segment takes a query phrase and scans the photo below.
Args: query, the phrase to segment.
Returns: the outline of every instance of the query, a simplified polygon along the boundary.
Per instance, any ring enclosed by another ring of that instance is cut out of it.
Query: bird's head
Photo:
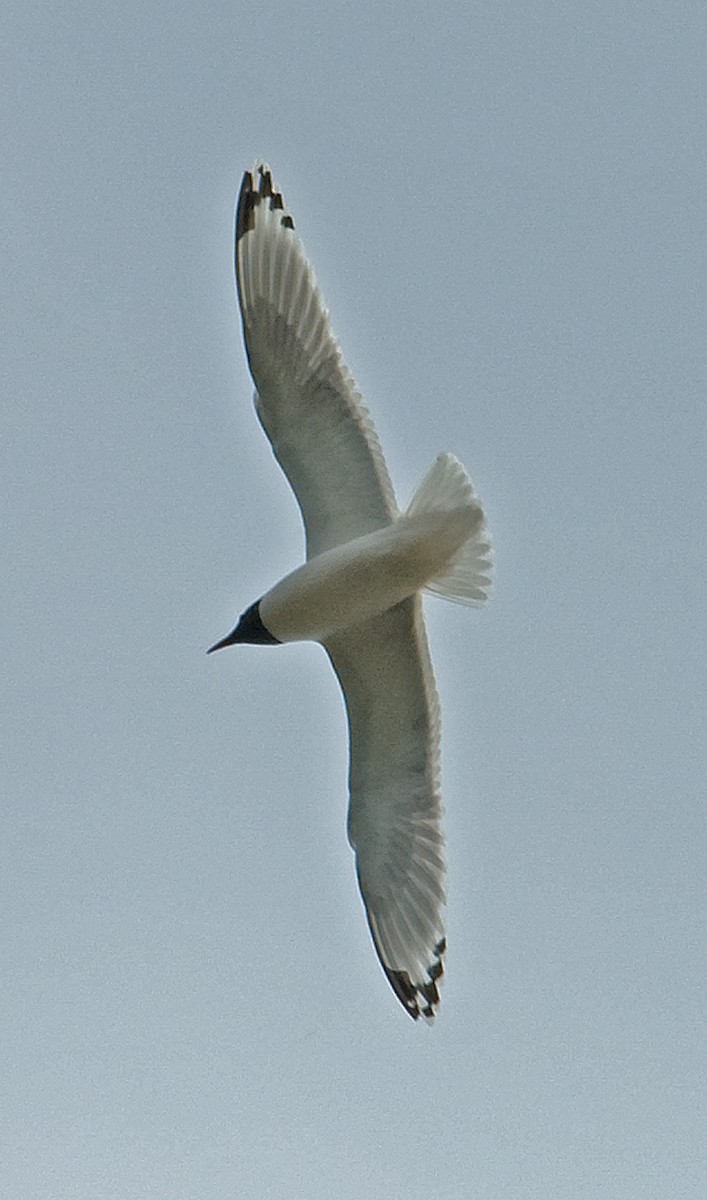
[[[209,648],[208,653],[233,645],[241,643],[271,645],[280,643],[278,639],[272,635],[262,622],[259,609],[260,601],[255,601],[241,616],[236,626],[232,632]]]

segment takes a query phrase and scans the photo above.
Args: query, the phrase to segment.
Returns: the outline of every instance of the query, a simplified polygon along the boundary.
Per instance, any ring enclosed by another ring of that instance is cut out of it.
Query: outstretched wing
[[[293,223],[266,165],[260,164],[244,175],[236,213],[236,274],[247,356],[257,391],[255,400],[258,416],[298,501],[306,528],[308,557],[389,524],[397,513],[394,493],[378,438],[330,329],[328,316]]]
[[[326,639],[326,648],[341,685],[348,712],[350,743],[350,780],[349,838],[356,853],[358,879],[374,944],[386,976],[401,1002],[412,1017],[434,1017],[446,945],[443,922],[445,870],[439,787],[439,710],[420,601],[419,597],[407,600],[370,621]]]

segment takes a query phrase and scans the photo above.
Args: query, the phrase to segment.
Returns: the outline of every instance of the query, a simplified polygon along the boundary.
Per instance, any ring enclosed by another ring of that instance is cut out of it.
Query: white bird
[[[399,511],[378,437],[330,329],[328,316],[290,215],[266,165],[259,163],[243,177],[236,212],[236,274],[246,353],[254,382],[256,412],[298,501],[306,529],[307,560],[246,610],[235,629],[208,652],[237,643],[274,644],[311,639],[324,645],[339,680],[347,708],[350,744],[348,837],[355,852],[359,884],[376,953],[396,995],[412,1018],[434,1018],[446,944],[444,929],[445,868],[439,787],[439,709],[419,593],[424,589],[466,605],[484,602],[490,586],[491,551],[482,508],[462,464],[452,455],[441,455],[423,480],[406,512]]]

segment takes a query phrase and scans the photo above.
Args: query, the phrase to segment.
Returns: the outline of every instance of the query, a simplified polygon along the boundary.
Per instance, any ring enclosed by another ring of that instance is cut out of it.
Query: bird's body
[[[376,616],[421,590],[440,572],[481,523],[482,517],[479,507],[473,504],[450,513],[434,512],[400,517],[395,523],[326,551],[303,564],[273,587],[260,601],[260,615],[265,626],[281,642],[308,640],[326,643],[327,637]]]
[[[277,584],[246,611],[234,631],[211,649],[241,642],[266,643],[312,640],[324,644],[345,695],[350,731],[349,838],[356,851],[358,878],[376,951],[392,987],[411,1016],[434,1017],[445,946],[442,912],[445,898],[443,840],[440,824],[438,707],[419,594],[423,588],[465,604],[481,603],[489,590],[490,550],[481,506],[462,465],[450,454],[439,457],[421,484],[406,512],[400,514],[376,433],[344,365],[294,226],[268,169],[262,163],[243,177],[236,219],[236,270],[246,349],[255,384],[257,412],[299,502],[307,532],[307,561]]]

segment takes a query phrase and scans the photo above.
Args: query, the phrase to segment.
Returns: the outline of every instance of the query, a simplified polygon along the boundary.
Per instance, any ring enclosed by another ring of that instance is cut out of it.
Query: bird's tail
[[[407,510],[406,516],[420,516],[426,513],[457,513],[461,510],[475,510],[478,515],[476,521],[471,522],[472,533],[444,568],[443,573],[428,581],[425,590],[457,603],[473,606],[486,602],[490,591],[492,570],[492,553],[490,539],[485,523],[484,513],[465,468],[454,455],[447,453],[438,457],[419,486]]]

